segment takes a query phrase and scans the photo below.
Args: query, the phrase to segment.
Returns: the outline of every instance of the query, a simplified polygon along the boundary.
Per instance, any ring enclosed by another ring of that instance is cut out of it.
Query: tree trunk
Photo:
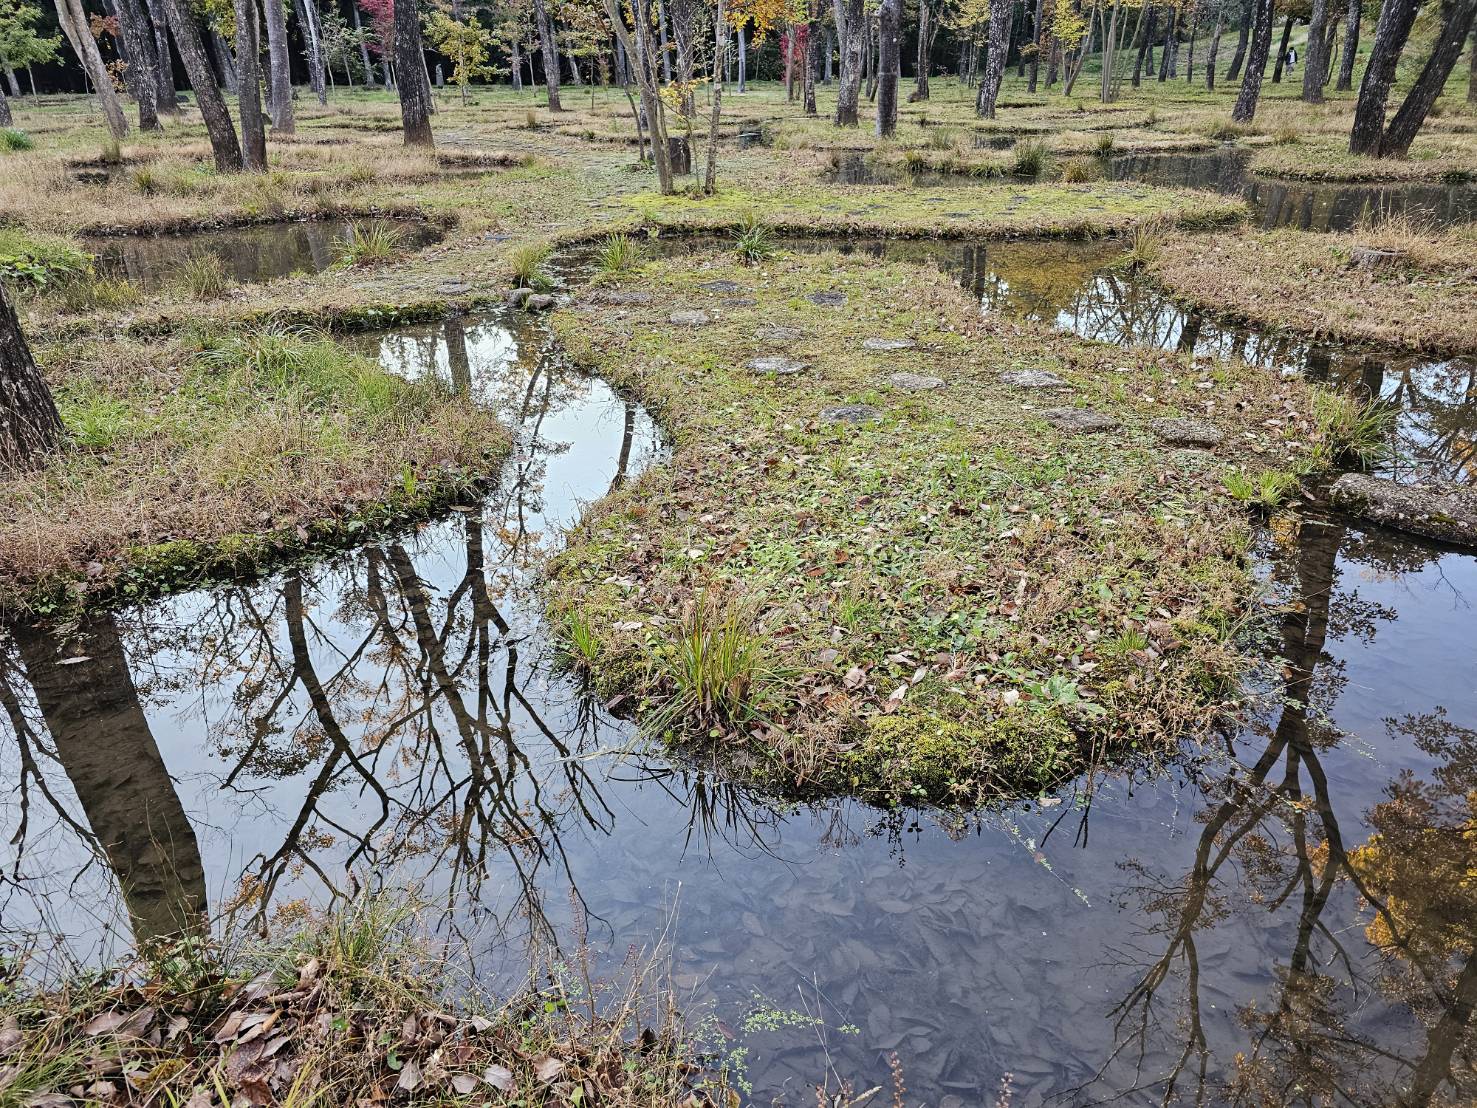
[[[1274,65],[1272,80],[1273,84],[1280,84],[1287,55],[1290,41],[1290,37],[1294,22],[1294,15],[1288,15],[1285,20],[1278,51]]]
[[[638,0],[630,5],[634,23],[634,32],[625,25],[621,0],[603,0],[605,13],[634,70],[647,123],[653,160],[662,194],[669,195],[674,191],[658,74],[659,66],[654,47],[655,32],[651,24],[650,0]]]
[[[0,88],[0,127],[14,127],[14,119],[10,105],[3,88]]]
[[[817,0],[808,0],[807,7],[808,21],[806,25],[806,38],[804,58],[803,110],[806,115],[817,115],[816,92],[816,81],[819,41],[819,23],[814,5]]]
[[[9,86],[10,91],[10,95],[17,99],[21,98],[22,94],[16,74],[12,66],[6,61],[0,58],[0,68],[3,68],[5,78]]]
[[[159,62],[152,27],[140,0],[116,0],[116,12],[128,56],[125,77],[129,91],[134,97],[137,105],[140,131],[157,131],[162,129],[158,117]]]
[[[236,31],[236,62],[243,165],[247,171],[263,172],[266,168],[266,144],[260,92],[261,88],[259,22],[256,0],[234,0]],[[265,0],[270,5],[280,0]]]
[[[96,39],[92,36],[90,23],[80,0],[54,0],[60,26],[81,62],[86,75],[93,86],[110,132],[114,139],[121,139],[127,135],[129,127],[109,74],[102,60]]]
[[[738,91],[741,95],[747,92],[747,72],[748,64],[746,35],[745,37],[746,24],[740,26],[737,31],[738,51],[737,75],[738,81]]]
[[[664,0],[657,0],[657,28],[660,47],[661,68],[664,82],[670,84],[672,80],[671,55],[670,44],[668,33],[668,19]]]
[[[553,112],[563,111],[559,96],[559,64],[555,45],[552,21],[548,13],[545,0],[534,0],[534,14],[540,41],[540,46],[549,110]]]
[[[1323,103],[1324,76],[1327,66],[1325,28],[1327,17],[1327,0],[1312,0],[1301,100],[1308,103]]]
[[[262,0],[267,32],[268,52],[268,101],[273,132],[294,134],[295,124],[285,13],[282,0]]]
[[[1469,61],[1469,70],[1467,100],[1469,104],[1477,104],[1477,28],[1474,28],[1472,38]]]
[[[900,79],[900,48],[902,0],[881,0],[879,11],[878,83],[875,133],[879,138],[893,135],[896,129],[898,88]]]
[[[726,63],[727,25],[724,0],[716,0],[714,14],[715,53],[712,69],[712,111],[704,181],[704,192],[710,195],[716,190],[716,159],[721,113],[721,107]]]
[[[844,21],[837,24],[841,42],[841,57],[836,115],[836,125],[841,126],[857,126],[862,77],[865,19],[863,0],[836,0],[836,13],[844,16]]]
[[[1360,36],[1362,9],[1362,0],[1348,0],[1343,51],[1336,86],[1336,90],[1348,90],[1352,88],[1352,77],[1357,55]]]
[[[352,14],[354,26],[359,39],[359,50],[366,77],[366,84],[372,87],[374,83],[374,72],[371,58],[367,43],[364,37],[362,20],[357,0],[349,0],[349,6]]]
[[[1118,0],[1114,0],[1103,41],[1100,78],[1100,102],[1109,103],[1112,98],[1112,77],[1115,66],[1115,58],[1117,43],[1117,27],[1121,4]]]
[[[1187,54],[1185,72],[1186,84],[1193,83],[1193,73],[1194,50],[1199,23],[1199,15],[1197,11],[1192,20],[1187,33]]]
[[[325,65],[317,0],[294,0],[300,27],[306,43],[310,85],[322,106],[327,104],[327,82],[325,76]]]
[[[1359,155],[1379,156],[1384,135],[1386,104],[1399,60],[1409,35],[1416,12],[1416,0],[1385,0],[1378,18],[1373,46],[1361,83],[1350,137],[1350,152]]]
[[[1250,28],[1254,20],[1254,5],[1249,5],[1239,24],[1237,45],[1230,65],[1225,75],[1225,81],[1234,82],[1241,72],[1248,46]],[[1356,4],[1360,0],[1351,0]]]
[[[825,27],[822,60],[823,64],[822,77],[822,84],[826,86],[830,85],[833,79],[833,58],[835,50],[834,37],[832,27]]]
[[[1161,83],[1166,82],[1170,74],[1173,47],[1177,26],[1177,9],[1171,6],[1168,10],[1164,37],[1162,47],[1157,79]]]
[[[0,470],[23,470],[38,465],[58,444],[63,433],[63,426],[48,386],[35,363],[4,285],[0,282]]]
[[[917,46],[915,65],[915,88],[911,100],[921,101],[930,99],[929,74],[929,58],[931,38],[929,32],[929,28],[932,15],[928,0],[919,0]]]
[[[522,62],[517,36],[511,38],[509,45],[510,51],[510,74],[512,87],[515,92],[521,92],[523,87],[521,68]],[[616,77],[624,83],[619,71]],[[618,70],[623,59],[618,59]]]
[[[1034,11],[1033,22],[1033,35],[1034,49],[1030,64],[1028,83],[1028,92],[1035,93],[1038,88],[1038,75],[1040,67],[1041,53],[1045,46],[1047,36],[1044,31],[1043,25],[1045,0],[1037,0]]]
[[[167,17],[159,0],[147,0],[146,4],[151,31],[154,37],[157,65],[156,108],[159,113],[172,116],[179,113],[179,104],[174,81],[173,61],[170,49]]]
[[[234,58],[232,53],[223,36],[212,24],[210,31],[215,60],[215,66],[219,74],[217,84],[224,86],[228,93],[235,95],[238,91]]]
[[[1381,156],[1404,157],[1433,105],[1442,92],[1477,17],[1477,0],[1448,0],[1442,7],[1442,23],[1438,37],[1419,76],[1388,125],[1379,152]]]
[[[986,47],[986,58],[977,93],[976,113],[979,118],[995,119],[996,105],[1004,71],[1014,5],[1010,0],[989,0],[990,13],[989,32]]]
[[[433,148],[434,142],[430,120],[433,108],[430,83],[426,72],[419,13],[413,0],[398,0],[395,4],[395,48],[398,90],[405,146]],[[546,62],[552,59],[555,85],[557,89],[557,55],[550,52],[545,55]],[[272,4],[279,0],[267,0]],[[542,0],[537,3],[542,9]]]
[[[217,170],[223,173],[240,171],[243,166],[242,150],[230,115],[205,49],[196,16],[189,0],[160,0],[174,41],[184,65],[209,137]]]
[[[1152,5],[1147,5],[1147,24],[1138,41],[1135,65],[1130,84],[1135,88],[1141,88],[1141,79],[1150,45],[1156,34],[1157,18],[1157,8]]]
[[[1231,118],[1237,123],[1248,123],[1254,118],[1271,45],[1272,29],[1275,16],[1272,0],[1252,0],[1252,14],[1254,25],[1246,66],[1246,71]]]

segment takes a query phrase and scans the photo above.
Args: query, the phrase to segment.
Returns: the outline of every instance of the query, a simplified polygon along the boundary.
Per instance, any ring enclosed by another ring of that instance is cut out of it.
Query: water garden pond
[[[517,976],[523,938],[568,938],[577,903],[595,950],[610,965],[664,937],[676,987],[716,1052],[743,1056],[755,1103],[814,1104],[806,1085],[835,1070],[864,1086],[888,1082],[887,1056],[901,1058],[912,1104],[990,1104],[1008,1072],[1017,1103],[1201,1102],[1237,1080],[1257,1104],[1317,1068],[1360,1104],[1471,1095],[1469,1014],[1476,978],[1468,799],[1477,787],[1477,684],[1468,639],[1477,560],[1318,516],[1274,520],[1259,539],[1269,590],[1286,605],[1271,634],[1265,696],[1219,750],[1189,752],[1169,766],[1104,772],[1051,796],[969,816],[884,813],[846,802],[806,807],[773,804],[659,757],[559,667],[530,588],[532,569],[583,507],[662,458],[660,434],[640,406],[565,365],[526,320],[462,319],[368,339],[384,363],[408,374],[436,374],[506,415],[520,439],[496,493],[417,530],[271,578],[93,616],[75,634],[21,629],[0,651],[0,780],[7,782],[0,915],[7,935],[35,944],[37,933],[92,959],[205,913],[246,919],[369,884],[422,884],[445,932],[468,936],[488,977]]]
[[[260,283],[296,273],[319,273],[339,261],[341,246],[357,227],[368,225],[369,220],[334,219],[267,223],[227,229],[174,234],[90,238],[87,246],[97,254],[97,270],[109,276],[126,279],[144,291],[154,291],[179,280],[181,269],[195,257],[207,254],[219,260],[226,274],[237,283]],[[391,222],[400,249],[418,249],[440,238],[440,232],[430,225],[409,221]]]

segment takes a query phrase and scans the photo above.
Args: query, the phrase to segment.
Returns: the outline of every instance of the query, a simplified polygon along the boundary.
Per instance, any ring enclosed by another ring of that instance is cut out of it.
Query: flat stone
[[[759,374],[770,374],[780,376],[794,375],[802,372],[808,367],[808,363],[778,355],[756,357],[745,364],[751,372]]]
[[[730,297],[721,302],[726,307],[735,308],[752,307],[757,303],[754,297]]]
[[[804,337],[804,333],[800,328],[783,325],[766,325],[755,329],[753,336],[756,340],[769,343],[789,343],[798,341]]]
[[[643,304],[650,303],[653,299],[653,294],[645,292],[614,290],[609,290],[598,294],[598,299],[605,303],[612,304]]]
[[[698,287],[716,293],[733,293],[747,291],[746,287],[735,281],[723,279],[700,284]]]
[[[1059,407],[1041,411],[1041,417],[1054,426],[1064,430],[1086,433],[1105,431],[1118,427],[1120,422],[1114,418],[1087,408],[1069,407]]]
[[[1336,480],[1329,491],[1332,504],[1384,526],[1447,542],[1471,546],[1477,545],[1477,489],[1435,481],[1412,485],[1405,485],[1364,474],[1346,473]]]
[[[469,282],[458,280],[447,280],[439,284],[436,289],[438,294],[447,295],[464,295],[472,291],[472,286]]]
[[[1163,418],[1150,421],[1149,428],[1152,433],[1170,445],[1204,448],[1214,447],[1223,441],[1224,435],[1217,427],[1200,420],[1185,418]]]
[[[825,306],[840,306],[845,304],[847,299],[846,293],[839,291],[824,291],[810,294],[805,298],[818,305]]]
[[[916,344],[913,340],[900,338],[866,338],[862,344],[863,348],[870,351],[896,351],[915,348]]]
[[[703,326],[710,323],[712,317],[706,311],[690,309],[684,309],[670,313],[669,322],[674,325],[689,326]]]
[[[1000,380],[1005,384],[1020,388],[1037,389],[1070,387],[1067,381],[1055,374],[1048,371],[1036,370],[1011,370],[1000,374]]]
[[[526,287],[518,287],[511,290],[507,293],[505,298],[507,303],[512,306],[522,306],[527,299],[534,295],[534,290]]]
[[[945,383],[942,378],[903,371],[891,374],[887,377],[887,381],[894,387],[902,390],[911,391],[931,390],[943,387]]]
[[[557,301],[555,296],[548,294],[535,294],[525,299],[524,306],[529,311],[545,311],[554,307]]]
[[[868,405],[856,404],[847,404],[823,408],[820,413],[821,422],[831,424],[849,424],[854,425],[882,420],[882,413],[877,409]]]

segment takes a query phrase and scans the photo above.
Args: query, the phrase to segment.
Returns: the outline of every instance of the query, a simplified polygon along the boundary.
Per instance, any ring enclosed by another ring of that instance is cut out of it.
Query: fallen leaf
[[[501,1065],[494,1064],[487,1067],[483,1074],[483,1080],[496,1089],[502,1092],[512,1092],[515,1087],[513,1075],[511,1070]]]
[[[408,1092],[414,1092],[423,1082],[421,1070],[418,1064],[412,1059],[407,1059],[401,1069],[399,1077],[396,1083],[396,1088],[401,1091]]]
[[[465,1096],[471,1094],[476,1088],[478,1084],[476,1077],[470,1074],[461,1073],[451,1076],[450,1085],[457,1094]]]
[[[534,1061],[534,1071],[536,1076],[545,1083],[551,1083],[559,1077],[566,1067],[563,1061],[546,1055]]]

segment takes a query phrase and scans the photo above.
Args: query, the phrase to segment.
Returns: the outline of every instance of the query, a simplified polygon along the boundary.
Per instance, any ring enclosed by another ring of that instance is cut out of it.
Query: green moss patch
[[[732,755],[766,784],[794,794],[853,793],[878,802],[974,803],[994,794],[1048,788],[1098,759],[1166,750],[1213,725],[1250,659],[1236,634],[1252,590],[1245,555],[1250,526],[1220,480],[1230,465],[1299,469],[1317,445],[1307,388],[1235,365],[1192,365],[1172,355],[1101,347],[1037,328],[983,318],[963,291],[925,267],[833,254],[786,256],[746,269],[725,251],[651,263],[626,285],[591,288],[554,325],[572,355],[650,403],[674,437],[674,456],[591,511],[551,570],[548,598],[554,626],[572,630],[603,694],[620,695],[673,743]],[[1150,423],[1174,415],[1211,422],[1225,437],[1216,451],[1173,449],[1155,436]],[[1059,409],[1087,409],[1113,423],[1096,433],[1072,429]],[[1053,373],[1058,388],[1019,388],[1001,376]]]

